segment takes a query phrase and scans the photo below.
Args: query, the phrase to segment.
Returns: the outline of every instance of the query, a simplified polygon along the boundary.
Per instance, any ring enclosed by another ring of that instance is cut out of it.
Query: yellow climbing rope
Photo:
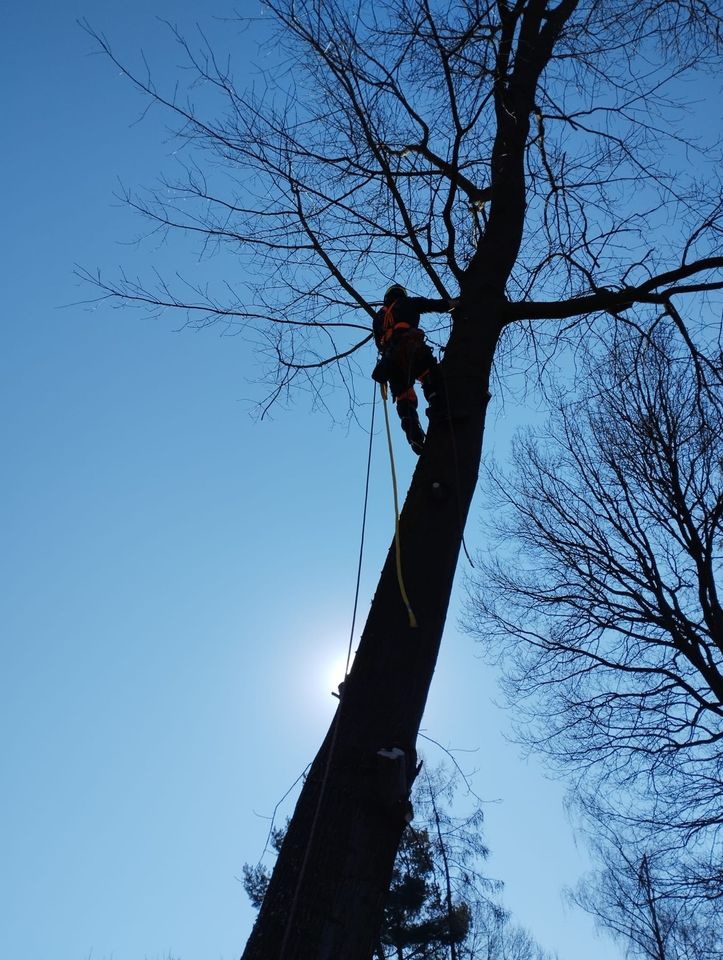
[[[397,577],[402,598],[408,614],[410,628],[417,628],[418,624],[410,603],[402,575],[399,514],[397,485],[395,465],[387,403],[387,385],[383,382],[380,386],[383,403],[388,445],[390,457],[394,501],[395,521],[395,548]]]

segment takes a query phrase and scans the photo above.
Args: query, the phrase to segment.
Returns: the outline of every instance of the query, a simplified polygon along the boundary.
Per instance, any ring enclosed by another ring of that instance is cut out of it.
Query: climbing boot
[[[401,426],[414,453],[418,456],[421,454],[425,440],[425,434],[422,428],[418,417],[415,410],[414,415],[408,415],[401,418]]]
[[[426,410],[426,414],[430,421],[439,421],[447,418],[448,412],[444,387],[439,370],[436,365],[422,377],[422,387],[425,398],[429,404]]]
[[[426,397],[429,404],[425,412],[430,422],[445,420],[449,417],[449,412],[445,399],[440,392],[430,392]]]

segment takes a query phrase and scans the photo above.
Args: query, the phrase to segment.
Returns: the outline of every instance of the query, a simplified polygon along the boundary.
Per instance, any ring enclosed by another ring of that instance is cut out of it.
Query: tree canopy
[[[349,4],[331,0],[270,0],[258,27],[273,61],[249,90],[237,85],[231,58],[175,33],[191,75],[185,88],[158,90],[149,72],[133,73],[100,34],[93,35],[113,61],[155,105],[165,109],[184,148],[179,172],[165,174],[158,190],[127,191],[126,200],[159,231],[179,230],[196,239],[203,253],[226,251],[236,267],[220,288],[168,277],[151,286],[142,280],[93,278],[105,297],[183,311],[195,326],[220,321],[244,329],[267,359],[271,400],[300,379],[324,397],[330,384],[342,385],[353,400],[359,350],[367,344],[374,304],[390,281],[402,278],[410,288],[452,297],[461,289],[470,310],[484,288],[506,298],[501,321],[563,320],[669,302],[670,296],[719,287],[721,220],[720,156],[715,134],[695,119],[683,122],[690,109],[690,82],[711,84],[720,63],[720,17],[702,0],[656,3],[615,0],[444,3],[428,1]],[[534,324],[536,350],[566,335],[569,324]],[[430,334],[441,346],[448,340],[448,320]]]

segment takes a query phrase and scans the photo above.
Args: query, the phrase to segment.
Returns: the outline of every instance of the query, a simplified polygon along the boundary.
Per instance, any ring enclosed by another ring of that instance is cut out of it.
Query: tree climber
[[[421,454],[425,437],[417,412],[418,400],[414,385],[415,380],[419,380],[428,405],[427,416],[438,416],[444,412],[445,406],[441,376],[436,358],[426,342],[423,331],[419,329],[420,314],[431,312],[447,312],[457,304],[456,300],[431,299],[419,297],[409,297],[405,288],[395,283],[386,291],[381,309],[376,314],[373,326],[374,337],[381,356],[372,373],[372,378],[379,383],[389,383],[403,430],[413,450],[417,455]]]

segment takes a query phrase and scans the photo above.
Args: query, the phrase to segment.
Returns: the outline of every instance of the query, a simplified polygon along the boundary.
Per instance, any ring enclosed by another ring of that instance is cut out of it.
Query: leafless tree
[[[584,400],[560,402],[542,438],[528,436],[517,443],[515,477],[495,481],[502,501],[511,511],[498,530],[508,544],[516,543],[514,559],[492,560],[472,609],[477,628],[489,642],[495,636],[509,655],[506,685],[520,721],[520,734],[577,778],[577,797],[596,825],[614,824],[640,858],[653,842],[658,864],[667,861],[668,871],[658,881],[680,896],[723,899],[723,611],[719,594],[723,537],[723,386],[719,362],[701,363],[702,352],[691,353],[678,333],[661,323],[653,333],[637,334],[589,369]]]
[[[257,92],[238,89],[227,60],[202,42],[200,52],[178,34],[197,86],[165,93],[148,72],[129,70],[98,32],[94,40],[147,98],[174,118],[188,158],[183,173],[149,194],[125,196],[158,231],[179,230],[198,238],[203,248],[233,255],[233,277],[217,289],[205,284],[91,276],[101,298],[183,311],[191,323],[225,322],[242,328],[271,361],[269,402],[302,381],[325,403],[328,389],[342,385],[353,403],[358,365],[372,367],[370,324],[380,292],[393,278],[418,291],[461,297],[461,306],[431,336],[444,346],[443,372],[450,416],[432,425],[401,516],[401,552],[416,628],[400,598],[394,549],[388,556],[337,715],[306,780],[245,958],[366,958],[371,954],[405,817],[405,798],[415,774],[415,741],[437,655],[469,504],[476,486],[492,368],[504,345],[509,355],[545,361],[548,347],[589,328],[635,311],[644,324],[653,305],[711,293],[723,285],[719,246],[723,210],[714,143],[682,143],[677,128],[688,76],[713,76],[720,54],[720,17],[702,0],[495,0],[392,0],[351,4],[337,0],[270,0],[265,5],[273,62]]]
[[[475,945],[470,952],[469,960],[557,960],[557,956],[543,949],[526,929],[513,923],[507,915],[503,914],[478,929]]]
[[[656,858],[645,853],[639,857],[632,857],[614,835],[608,834],[596,841],[597,858],[602,868],[584,880],[571,894],[571,899],[595,918],[600,928],[613,935],[626,951],[627,956],[644,960],[717,960],[723,953],[723,930],[719,910],[707,908],[701,902],[673,892],[662,893],[656,878]]]

